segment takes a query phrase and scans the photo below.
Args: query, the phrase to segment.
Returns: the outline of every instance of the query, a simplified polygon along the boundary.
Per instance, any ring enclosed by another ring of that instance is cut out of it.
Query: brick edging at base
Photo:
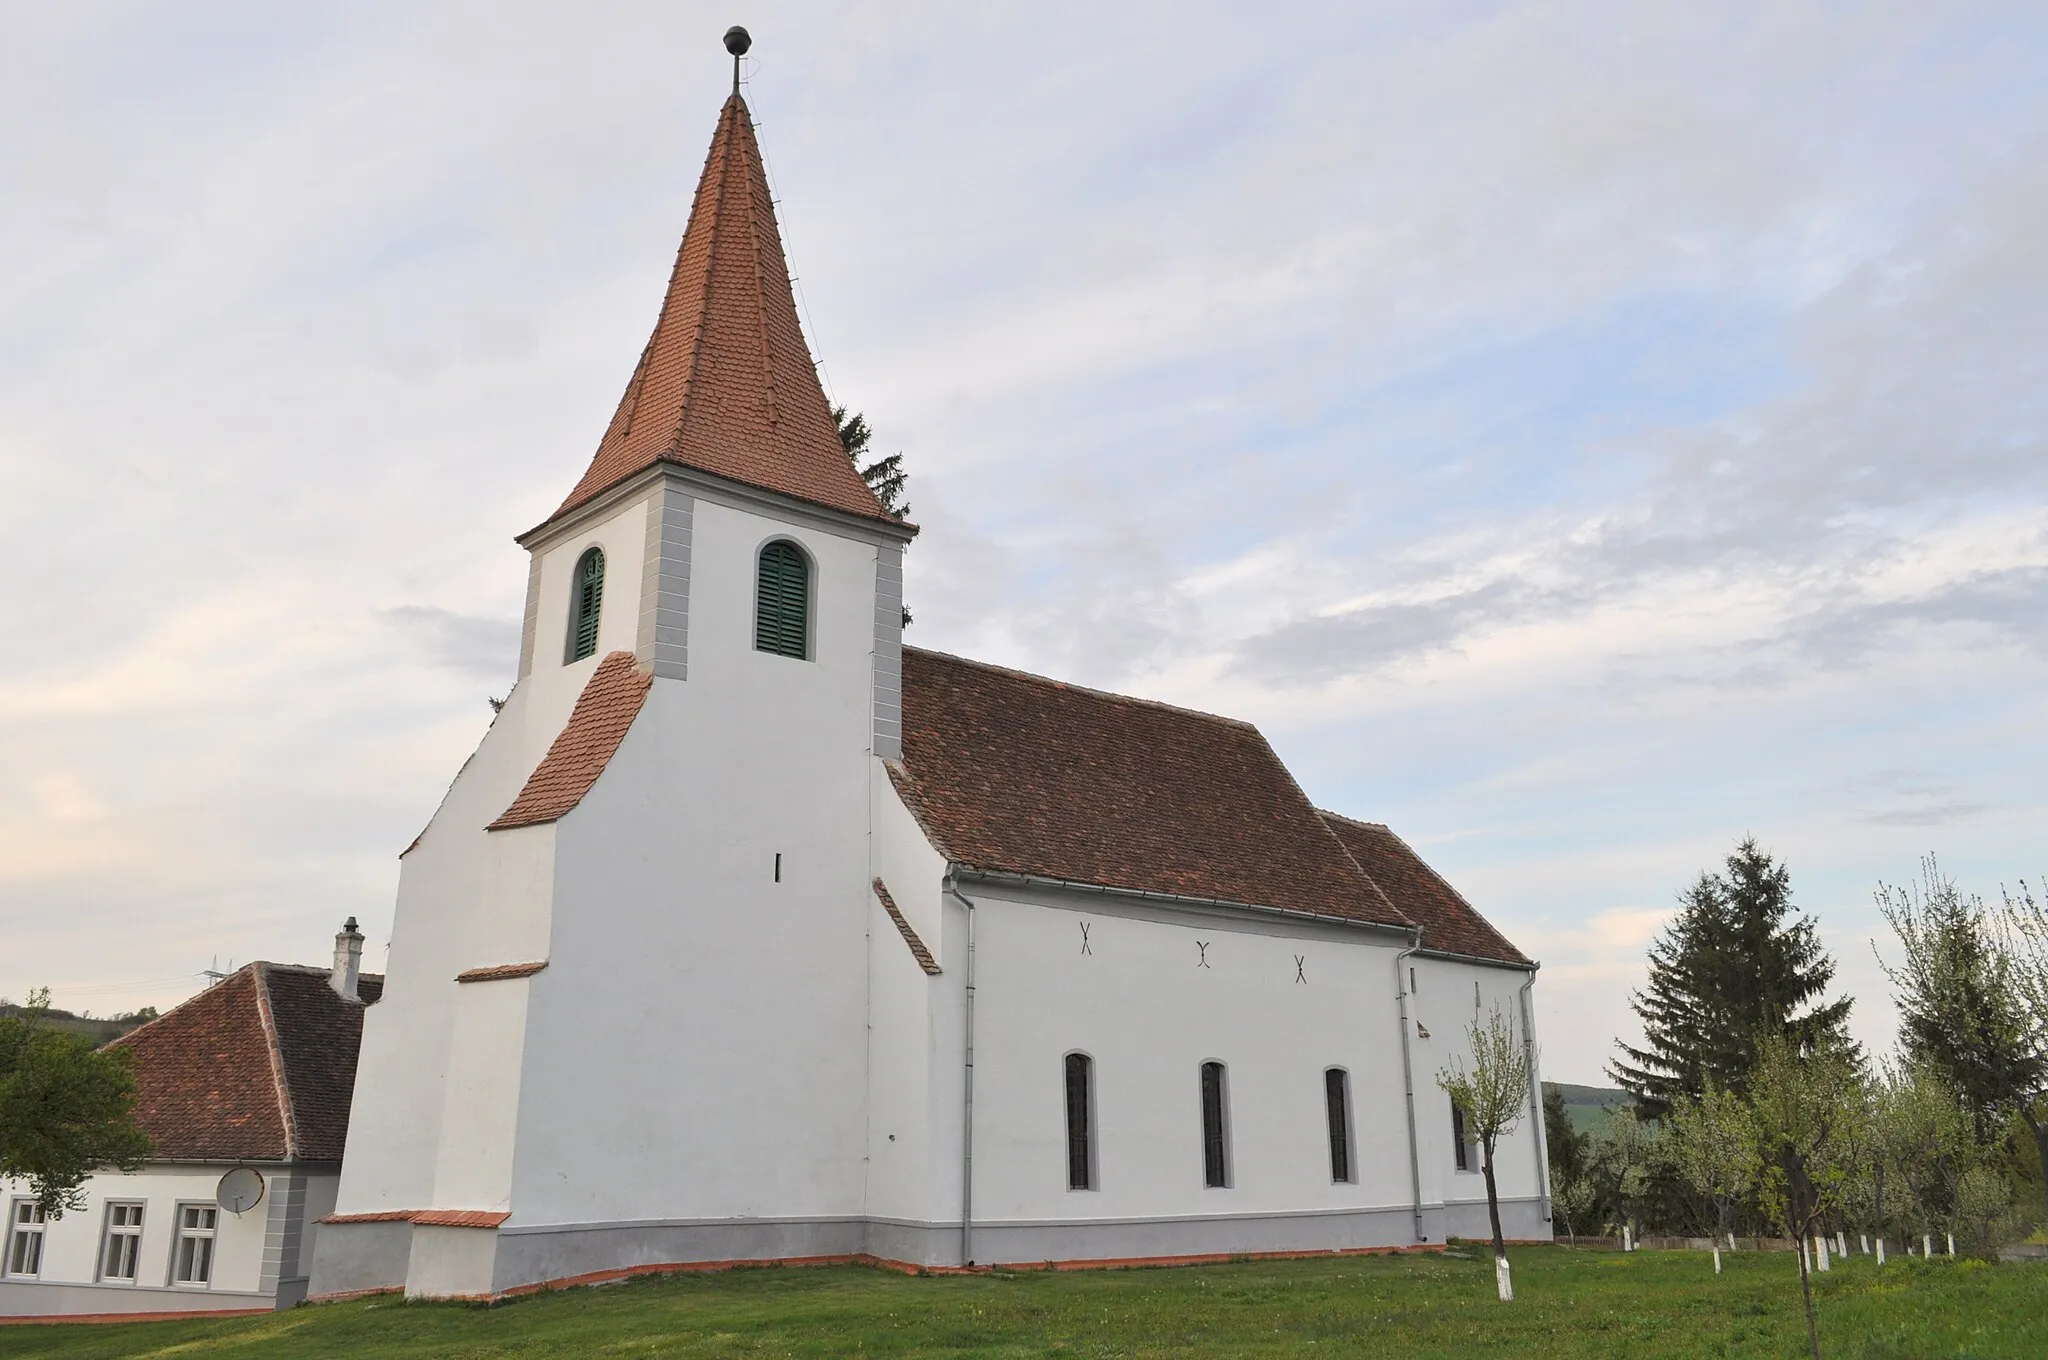
[[[264,1315],[278,1311],[270,1306],[241,1309],[204,1309],[116,1313],[21,1315],[0,1317],[0,1326],[15,1325],[43,1325],[77,1323],[110,1323],[206,1320],[210,1319]]]
[[[1322,1250],[1225,1253],[1056,1261],[1036,1261],[967,1266],[922,1265],[862,1253],[824,1256],[653,1263],[593,1272],[520,1286],[493,1293],[437,1296],[441,1301],[495,1303],[549,1291],[601,1285],[649,1275],[721,1272],[754,1269],[863,1265],[900,1274],[934,1276],[979,1275],[999,1271],[1046,1271],[1059,1272],[1188,1266],[1258,1260],[1287,1260],[1374,1255],[1437,1254],[1446,1250],[1441,1243]],[[308,1303],[327,1303],[400,1292],[397,1288],[382,1288],[309,1296]]]

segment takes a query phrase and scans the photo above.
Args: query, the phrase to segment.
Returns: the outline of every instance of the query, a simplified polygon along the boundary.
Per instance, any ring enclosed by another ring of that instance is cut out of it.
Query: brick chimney
[[[358,984],[364,939],[353,916],[346,920],[341,932],[336,935],[330,984],[337,994],[349,1001],[359,1001]]]

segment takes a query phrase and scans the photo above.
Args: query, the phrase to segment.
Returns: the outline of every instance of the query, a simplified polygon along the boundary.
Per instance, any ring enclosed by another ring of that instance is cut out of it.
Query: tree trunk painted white
[[[1931,1235],[1923,1234],[1923,1249],[1922,1254],[1923,1258],[1932,1259],[1932,1242]]]
[[[1956,1255],[1953,1233],[1946,1234],[1947,1244],[1947,1254],[1952,1258]]]
[[[1801,1268],[1805,1271],[1811,1268],[1809,1261],[1806,1241],[1802,1240],[1798,1244],[1798,1251]]]
[[[1737,1243],[1735,1235],[1732,1231],[1727,1235],[1728,1243],[1728,1247],[1731,1252],[1737,1250]]]
[[[1713,1249],[1714,1270],[1717,1275],[1722,1273],[1722,1261],[1720,1248],[1717,1244]]]
[[[1513,1302],[1513,1293],[1509,1260],[1504,1256],[1496,1256],[1495,1261],[1498,1299],[1503,1302]]]
[[[1885,1242],[1881,1236],[1876,1239],[1876,1264],[1881,1267],[1885,1264],[1886,1258]]]
[[[1630,1227],[1626,1222],[1622,1226],[1622,1248],[1624,1252],[1632,1251]]]
[[[1825,1236],[1817,1236],[1814,1240],[1814,1254],[1813,1259],[1816,1263],[1818,1270],[1825,1273],[1831,1270],[1830,1256],[1827,1242]]]
[[[1859,1244],[1860,1254],[1870,1255],[1870,1240],[1868,1234],[1859,1234]]]

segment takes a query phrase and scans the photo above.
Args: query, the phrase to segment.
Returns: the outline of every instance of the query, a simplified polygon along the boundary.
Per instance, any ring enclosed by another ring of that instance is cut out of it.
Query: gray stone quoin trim
[[[530,555],[529,572],[523,618],[522,637],[517,676],[522,680],[529,676],[532,670],[538,619],[541,584],[541,553],[535,551]]]
[[[656,677],[687,679],[688,614],[695,499],[678,483],[665,479],[648,501],[645,543],[636,642],[636,658]]]
[[[900,760],[902,755],[902,654],[903,552],[900,545],[889,544],[877,547],[873,663],[873,754],[884,759]]]

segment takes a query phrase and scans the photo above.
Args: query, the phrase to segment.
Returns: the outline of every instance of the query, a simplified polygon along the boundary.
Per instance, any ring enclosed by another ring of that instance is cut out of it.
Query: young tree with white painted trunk
[[[1814,1240],[1823,1222],[1839,1209],[1850,1187],[1855,1125],[1864,1118],[1864,1093],[1856,1064],[1848,1054],[1834,1046],[1802,1048],[1786,1038],[1771,1035],[1760,1044],[1749,1087],[1749,1107],[1758,1134],[1760,1198],[1766,1210],[1783,1223],[1796,1244]],[[1813,1360],[1821,1360],[1807,1252],[1799,1251],[1800,1280]]]
[[[1501,1301],[1512,1301],[1512,1286],[1498,1204],[1495,1153],[1498,1141],[1517,1126],[1530,1098],[1531,1060],[1529,1049],[1516,1040],[1510,1022],[1497,1005],[1489,1017],[1476,1016],[1466,1032],[1473,1059],[1469,1072],[1459,1058],[1438,1073],[1437,1082],[1463,1113],[1469,1134],[1480,1143],[1495,1255],[1497,1287]]]
[[[1687,1184],[1713,1204],[1717,1213],[1713,1250],[1715,1273],[1721,1273],[1721,1243],[1729,1234],[1734,1205],[1753,1187],[1760,1166],[1756,1125],[1745,1102],[1734,1093],[1718,1089],[1710,1080],[1701,1097],[1682,1098],[1672,1104],[1668,1127],[1673,1165]]]

